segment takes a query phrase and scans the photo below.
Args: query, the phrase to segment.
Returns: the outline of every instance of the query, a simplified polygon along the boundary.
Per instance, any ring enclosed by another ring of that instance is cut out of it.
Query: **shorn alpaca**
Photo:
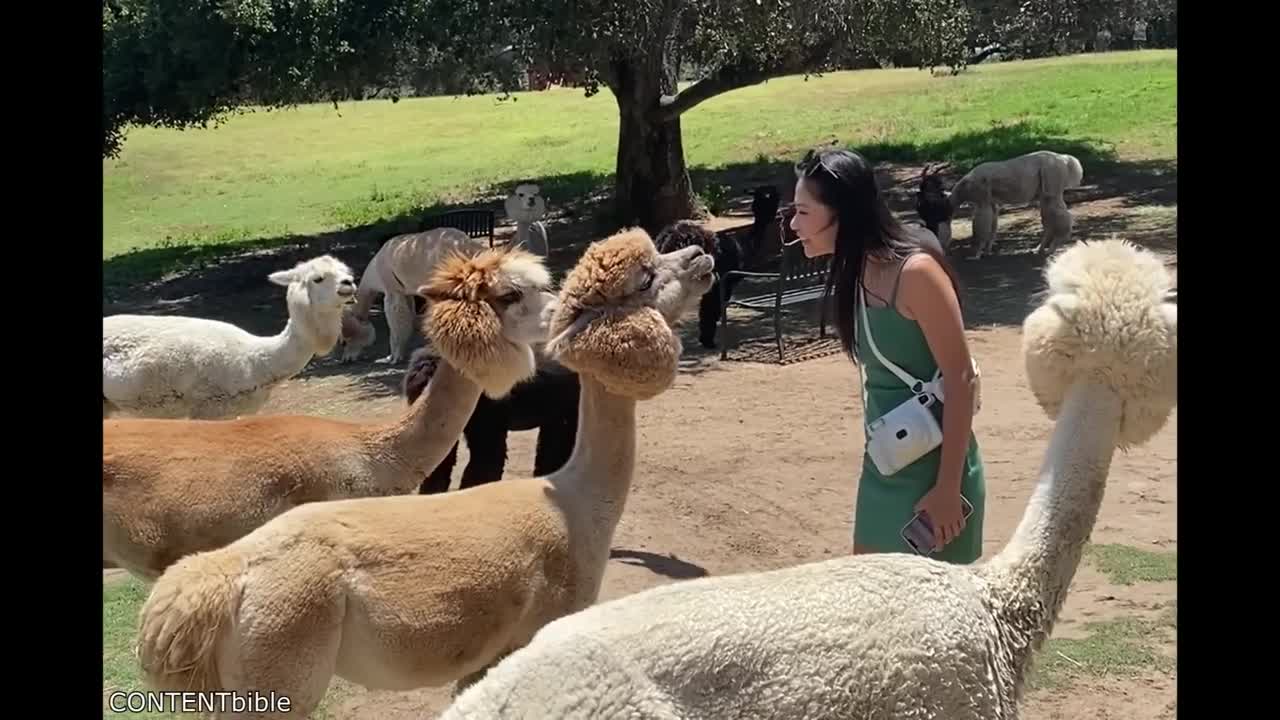
[[[734,276],[725,281],[724,274],[742,269],[743,251],[737,239],[733,235],[715,233],[690,220],[680,220],[662,229],[654,240],[660,254],[696,244],[713,257],[716,266],[715,279],[710,289],[702,297],[699,307],[699,342],[703,347],[715,349],[717,325],[721,319],[724,306],[732,296],[733,289],[742,281],[742,276]]]
[[[104,560],[151,580],[181,556],[229,544],[275,516],[298,505],[339,498],[412,493],[455,444],[482,393],[498,398],[535,371],[531,342],[545,340],[547,319],[541,315],[556,299],[547,291],[551,279],[540,259],[521,251],[505,252],[485,250],[470,259],[458,254],[443,261],[426,293],[460,298],[437,306],[429,317],[431,340],[439,346],[446,360],[421,397],[399,418],[390,421],[362,422],[307,416],[262,416],[220,421],[138,419],[105,420],[103,424],[103,518]]]
[[[1051,253],[1058,244],[1069,241],[1074,222],[1064,199],[1064,190],[1080,187],[1083,177],[1083,169],[1078,159],[1071,155],[1042,150],[1005,160],[982,163],[974,168],[957,182],[950,192],[950,203],[953,211],[968,203],[974,206],[973,223],[974,259],[992,251],[996,238],[997,217],[1001,206],[1038,203],[1042,222],[1042,236],[1036,252],[1043,254]],[[946,222],[945,235],[950,238],[950,223]]]
[[[342,362],[357,360],[363,350],[376,341],[376,331],[369,317],[373,302],[382,294],[384,313],[389,333],[389,354],[374,361],[396,365],[404,361],[413,333],[416,315],[415,299],[441,261],[459,251],[473,252],[483,248],[479,242],[456,228],[438,228],[427,231],[396,236],[386,241],[372,258],[363,273],[355,304],[343,315]]]
[[[257,336],[225,321],[185,316],[120,314],[103,318],[103,418],[122,413],[140,417],[217,419],[255,413],[265,404],[274,388],[303,369],[314,356],[329,354],[339,337],[343,307],[352,303],[358,290],[352,271],[344,263],[326,254],[270,274],[270,282],[286,287],[288,319],[283,330],[274,336]]]
[[[452,493],[314,503],[294,509],[226,548],[183,558],[158,580],[141,610],[138,656],[150,687],[202,691],[267,688],[292,698],[291,716],[306,716],[316,707],[334,674],[369,688],[401,690],[456,682],[464,688],[501,657],[524,644],[546,623],[594,603],[635,470],[637,403],[662,393],[675,382],[681,345],[669,324],[691,309],[711,282],[712,258],[694,247],[660,257],[645,232],[632,229],[591,245],[565,280],[552,322],[548,354],[580,374],[580,431],[569,463],[548,477],[506,480]],[[436,294],[432,313],[453,315],[457,301]]]
[[[1032,393],[1055,424],[1037,486],[1011,542],[987,563],[963,566],[906,554],[855,555],[773,571],[692,580],[667,585],[601,604],[545,626],[526,647],[507,658],[457,699],[440,720],[625,717],[638,719],[733,718],[900,720],[1015,720],[1032,656],[1052,631],[1100,508],[1114,450],[1144,443],[1166,423],[1176,402],[1176,307],[1162,302],[1170,281],[1158,257],[1117,241],[1075,245],[1050,262],[1047,300],[1024,320],[1023,352]]]
[[[500,480],[507,462],[507,432],[539,429],[532,475],[543,476],[558,470],[570,457],[576,437],[580,388],[577,374],[559,364],[540,356],[537,371],[533,377],[517,384],[505,398],[497,399],[481,396],[463,431],[470,457],[460,480],[460,490]],[[439,366],[439,358],[431,348],[420,348],[411,355],[402,385],[407,402],[412,404],[425,388]],[[450,485],[458,447],[456,443],[443,461],[426,477],[419,491],[423,494],[446,492]]]
[[[521,247],[537,255],[545,257],[549,254],[549,245],[545,224],[541,221],[545,216],[547,211],[545,199],[541,195],[540,185],[531,183],[520,183],[505,200],[504,207],[507,215],[516,222],[516,233],[513,243],[516,247]]]

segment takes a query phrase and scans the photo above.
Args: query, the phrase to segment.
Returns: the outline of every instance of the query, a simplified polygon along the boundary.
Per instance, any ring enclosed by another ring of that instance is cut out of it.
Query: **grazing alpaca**
[[[559,469],[570,457],[576,437],[580,386],[577,374],[554,362],[541,357],[534,377],[516,384],[505,398],[497,399],[481,396],[463,431],[471,455],[460,480],[460,490],[502,479],[507,457],[507,435],[509,431],[539,429],[533,472],[534,476],[547,475]],[[420,348],[411,355],[403,382],[403,394],[411,405],[425,388],[439,366],[439,357],[428,348]],[[425,479],[420,489],[421,494],[446,492],[450,485],[458,447],[456,442],[445,458]]]
[[[1011,159],[982,163],[974,168],[957,182],[950,194],[950,203],[953,211],[968,203],[974,204],[973,227],[975,259],[993,250],[996,237],[997,218],[1001,205],[1039,204],[1042,223],[1042,237],[1037,249],[1037,253],[1048,254],[1061,242],[1069,240],[1073,222],[1064,198],[1064,190],[1080,187],[1083,176],[1082,166],[1075,156],[1049,151],[1035,151]],[[950,238],[950,228],[947,222],[946,235]]]
[[[374,362],[398,365],[403,361],[412,337],[416,317],[415,304],[419,291],[443,259],[459,251],[469,254],[479,252],[484,246],[460,230],[453,228],[436,228],[427,231],[396,236],[386,241],[372,258],[363,273],[355,304],[344,314],[342,340],[343,346],[342,362],[350,362],[358,358],[361,352],[376,340],[376,331],[370,317],[371,306],[379,294],[383,295],[383,307],[389,333],[389,354]]]
[[[458,698],[440,720],[625,717],[630,718],[856,718],[860,720],[1014,720],[1032,655],[1050,635],[1098,513],[1114,450],[1144,443],[1165,424],[1176,401],[1176,307],[1162,302],[1170,281],[1159,259],[1124,242],[1072,246],[1049,265],[1047,301],[1024,320],[1023,352],[1031,389],[1044,411],[1057,420],[1037,486],[1011,542],[987,563],[964,566],[906,554],[855,555],[778,570],[694,580],[663,586],[598,605],[552,623]]]
[[[507,197],[504,204],[507,215],[516,222],[516,233],[513,244],[517,247],[522,247],[539,256],[546,257],[549,253],[549,245],[545,225],[541,220],[546,216],[546,200],[541,196],[539,185],[530,183],[522,183],[517,186],[511,195]]]
[[[446,359],[423,395],[400,418],[387,422],[361,422],[306,416],[262,416],[220,421],[135,419],[103,421],[103,519],[104,559],[145,579],[153,579],[183,555],[224,546],[292,507],[335,498],[412,493],[455,443],[482,392],[497,398],[535,371],[532,343],[546,338],[546,319],[539,315],[555,298],[544,290],[551,280],[541,260],[521,251],[505,252],[486,250],[469,260],[459,255],[443,261],[426,291],[452,300],[436,304],[428,318],[429,334]]]
[[[225,548],[183,558],[158,580],[141,610],[138,655],[148,686],[198,691],[268,688],[291,698],[291,716],[306,716],[317,706],[334,674],[369,688],[400,690],[450,683],[464,688],[500,658],[524,644],[546,623],[594,603],[634,474],[637,401],[655,397],[674,384],[681,347],[669,324],[692,307],[711,284],[712,259],[694,247],[659,257],[645,232],[631,229],[590,246],[564,282],[546,350],[581,376],[580,429],[570,462],[548,477],[509,479],[453,493],[312,503],[292,510]]]
[[[942,179],[938,172],[949,165],[944,164],[939,166],[929,165],[923,169],[916,197],[916,210],[925,226],[938,240],[944,252],[949,247],[951,240],[951,222],[954,212],[947,193],[943,186]]]
[[[702,297],[699,308],[699,342],[705,348],[715,348],[717,325],[721,318],[724,306],[731,297],[734,289],[742,280],[741,275],[724,280],[724,273],[742,269],[742,250],[736,238],[727,234],[717,234],[690,220],[680,220],[664,228],[654,240],[659,253],[665,253],[695,244],[713,256],[715,264],[715,280],[709,290]]]
[[[344,263],[326,254],[269,275],[270,282],[286,287],[288,320],[283,330],[274,336],[257,336],[227,322],[186,316],[113,315],[103,318],[103,418],[122,413],[141,417],[218,419],[255,413],[263,406],[276,386],[301,371],[314,356],[328,354],[339,337],[343,307],[353,302],[357,289],[353,273]]]

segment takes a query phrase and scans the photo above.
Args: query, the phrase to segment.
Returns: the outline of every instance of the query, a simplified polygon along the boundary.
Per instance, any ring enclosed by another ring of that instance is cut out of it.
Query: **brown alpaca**
[[[659,256],[648,234],[632,229],[590,246],[565,281],[553,319],[547,353],[581,376],[579,431],[571,458],[561,469],[545,477],[509,479],[452,493],[348,500],[312,504],[292,510],[225,548],[183,558],[159,579],[141,612],[138,653],[149,686],[189,690],[270,689],[291,697],[291,716],[306,716],[321,701],[333,674],[372,689],[406,690],[456,681],[455,692],[473,682],[500,659],[526,643],[544,624],[594,604],[633,476],[636,452],[636,404],[664,392],[675,380],[681,344],[669,325],[694,307],[712,282],[713,259],[696,246]]]
[[[316,501],[417,492],[423,476],[432,470],[456,443],[482,392],[499,398],[536,370],[531,344],[547,338],[547,317],[556,297],[547,292],[551,279],[541,260],[523,251],[485,250],[469,258],[459,253],[443,263],[430,284],[421,290],[435,300],[423,327],[445,361],[421,397],[399,418],[389,422],[361,422],[306,416],[256,416],[231,420],[110,419],[104,421],[103,482],[104,559],[150,581],[183,555],[223,547],[290,508]]]

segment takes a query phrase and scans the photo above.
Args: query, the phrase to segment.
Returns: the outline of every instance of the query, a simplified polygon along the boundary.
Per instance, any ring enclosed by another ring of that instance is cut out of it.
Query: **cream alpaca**
[[[631,229],[589,247],[564,283],[547,353],[581,376],[580,423],[572,456],[561,469],[545,477],[511,479],[450,493],[316,503],[292,510],[223,549],[186,557],[161,576],[141,612],[139,658],[150,686],[196,690],[269,688],[291,697],[294,716],[306,716],[322,698],[333,674],[371,688],[402,690],[456,682],[464,688],[501,657],[526,643],[546,622],[589,606],[597,597],[615,529],[624,508],[634,472],[637,402],[660,394],[674,382],[681,345],[669,326],[695,305],[712,282],[713,260],[695,246],[659,256],[645,232]]]
[[[1031,389],[1047,414],[1057,420],[1036,489],[1012,541],[988,563],[963,567],[904,553],[852,556],[775,571],[684,581],[603,603],[550,624],[460,696],[440,720],[622,717],[640,719],[736,718],[898,720],[1014,720],[1032,653],[1050,635],[1099,510],[1114,448],[1143,443],[1163,426],[1176,402],[1176,307],[1162,302],[1170,281],[1158,258],[1122,242],[1075,245],[1048,267],[1048,299],[1025,319],[1023,349]]]
[[[523,252],[485,251],[470,260],[458,255],[443,262],[431,285],[423,290],[438,297],[428,320],[431,337],[445,361],[425,391],[401,418],[388,422],[359,422],[307,416],[260,416],[224,421],[133,419],[104,421],[103,498],[104,559],[150,580],[183,555],[222,547],[292,507],[315,501],[413,492],[457,441],[482,392],[502,398],[514,384],[534,374],[532,343],[546,338],[546,313],[556,298],[545,290],[551,279],[540,259]]]
[[[389,333],[389,354],[374,362],[398,365],[404,360],[413,332],[415,316],[414,298],[442,260],[457,252],[473,253],[483,249],[482,245],[460,230],[452,228],[438,228],[422,232],[396,236],[386,241],[375,254],[363,272],[355,304],[344,313],[342,327],[342,362],[350,362],[358,358],[362,351],[376,340],[376,330],[369,318],[372,304],[380,293],[383,298],[383,307]]]
[[[1058,244],[1070,240],[1073,221],[1064,198],[1064,190],[1079,187],[1083,177],[1083,169],[1078,159],[1071,155],[1043,150],[1000,161],[979,164],[958,181],[949,194],[952,212],[968,202],[974,205],[973,232],[976,259],[992,251],[996,238],[997,218],[1001,205],[1018,205],[1038,202],[1042,223],[1042,237],[1036,251],[1042,253],[1052,252]],[[948,219],[938,234],[950,238],[950,223]]]
[[[296,264],[294,268],[271,273],[267,279],[286,288],[288,320],[283,330],[274,336],[259,337],[225,321],[183,316],[116,315],[103,318],[103,418],[122,413],[143,417],[218,419],[256,413],[268,399],[273,387],[300,372],[314,356],[328,354],[339,337],[342,308],[352,302],[357,290],[351,270],[339,260],[327,255]]]
[[[541,196],[539,185],[531,183],[521,183],[504,202],[504,207],[508,216],[516,222],[516,234],[512,244],[518,247],[522,247],[537,255],[545,257],[549,254],[549,245],[545,225],[541,220],[545,217],[547,209],[545,199]]]

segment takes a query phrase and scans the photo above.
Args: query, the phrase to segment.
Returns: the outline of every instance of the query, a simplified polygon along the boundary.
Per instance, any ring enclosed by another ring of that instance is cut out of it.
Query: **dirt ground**
[[[770,323],[747,312],[731,312],[731,348],[728,361],[697,345],[693,318],[685,324],[683,370],[674,388],[638,408],[639,457],[633,489],[615,539],[601,600],[624,596],[649,587],[694,577],[785,567],[848,552],[862,438],[856,368],[827,341],[818,340],[812,305],[788,314],[788,363],[776,363]],[[1036,214],[1019,209],[1001,216],[1001,253],[978,261],[967,260],[968,211],[956,222],[957,265],[968,290],[970,341],[984,372],[984,408],[974,424],[987,469],[988,497],[985,555],[994,554],[1005,544],[1021,517],[1045,451],[1051,425],[1027,390],[1021,365],[1019,324],[1031,306],[1042,265],[1031,253],[1040,226]],[[1121,544],[1144,551],[1176,551],[1176,463],[1177,415],[1149,445],[1116,456],[1093,543]],[[1077,239],[1105,237],[1115,231],[1164,254],[1176,269],[1176,164],[1170,168],[1142,167],[1095,179],[1071,198]],[[1085,717],[1142,720],[1175,717],[1176,671],[1168,665],[1109,675],[1082,674],[1056,686],[1031,692],[1022,716],[1031,720]],[[345,367],[323,358],[278,391],[265,412],[299,412],[355,417],[385,416],[401,412],[400,370],[366,363]],[[1116,583],[1087,560],[1079,570],[1054,638],[1084,637],[1087,622],[1128,617],[1152,620],[1175,605],[1176,582]],[[169,287],[166,312],[224,313],[264,333],[281,327],[281,302],[260,274],[196,290]],[[429,717],[447,705],[448,688],[399,693],[367,691],[336,679],[325,704],[325,715],[343,720],[372,717],[388,720]],[[530,473],[535,433],[512,433],[507,473]],[[909,180],[919,169],[905,166],[886,173],[898,208],[906,209]],[[1153,649],[1161,658],[1177,657],[1172,633]],[[581,247],[560,250],[553,257],[571,262]],[[362,268],[372,248],[365,250],[353,266]],[[274,257],[264,267],[293,262]],[[455,478],[467,459],[462,448]]]

